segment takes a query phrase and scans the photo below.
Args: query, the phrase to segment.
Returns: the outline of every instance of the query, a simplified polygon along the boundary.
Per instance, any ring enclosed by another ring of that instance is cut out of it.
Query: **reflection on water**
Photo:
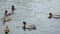
[[[15,26],[18,28],[19,28],[19,26]]]
[[[4,25],[5,25],[5,23],[1,23]]]

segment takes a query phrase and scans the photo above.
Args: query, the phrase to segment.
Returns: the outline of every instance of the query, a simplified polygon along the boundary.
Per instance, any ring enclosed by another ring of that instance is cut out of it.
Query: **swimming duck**
[[[6,29],[4,30],[5,34],[8,34],[9,33],[9,29],[7,24],[6,26]]]
[[[35,25],[31,24],[26,24],[25,20],[24,22],[23,20],[24,28],[23,26],[24,31],[26,29],[36,29]]]
[[[6,17],[11,15],[11,13],[8,13],[8,11],[6,9],[4,14]]]
[[[4,16],[3,21],[3,22],[7,22],[11,21],[11,18],[5,18]]]
[[[13,4],[11,10],[12,8],[12,14],[14,14],[15,7],[14,6]]]
[[[55,18],[59,19],[60,17],[60,15],[55,15],[51,13],[48,14],[51,15],[47,18],[51,19],[52,17]]]

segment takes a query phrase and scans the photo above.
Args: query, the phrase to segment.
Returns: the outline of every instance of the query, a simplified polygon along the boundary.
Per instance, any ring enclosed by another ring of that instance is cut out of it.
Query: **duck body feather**
[[[24,26],[28,29],[32,29],[36,26],[32,24],[28,24]]]
[[[11,21],[11,18],[3,18],[3,22],[7,22]]]
[[[59,19],[60,17],[60,15],[54,15],[51,17]]]
[[[25,29],[36,29],[36,25],[30,24],[31,23],[24,25]]]

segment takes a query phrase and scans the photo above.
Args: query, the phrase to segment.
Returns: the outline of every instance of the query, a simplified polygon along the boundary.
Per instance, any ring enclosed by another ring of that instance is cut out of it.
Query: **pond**
[[[60,0],[0,0],[0,34],[5,34],[4,31],[4,30],[7,24],[10,30],[11,31],[7,34],[60,34],[60,19],[50,18],[52,19],[47,18],[49,17],[49,13],[58,14],[60,14]],[[3,25],[3,20],[1,19],[5,16],[4,15],[5,10],[8,10],[8,12],[11,12],[11,6],[14,5],[16,9],[15,11],[14,9],[14,14],[10,16],[7,17],[12,19],[12,20],[8,22],[7,21],[5,25]],[[27,22],[25,23],[30,23],[36,25],[36,30],[35,30],[31,29],[33,30],[28,30],[24,31],[22,27],[23,27],[24,23],[23,25],[23,21]]]

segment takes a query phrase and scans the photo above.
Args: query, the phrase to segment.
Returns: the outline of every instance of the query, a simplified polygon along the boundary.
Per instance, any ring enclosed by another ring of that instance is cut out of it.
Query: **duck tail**
[[[32,28],[36,30],[36,27]]]

